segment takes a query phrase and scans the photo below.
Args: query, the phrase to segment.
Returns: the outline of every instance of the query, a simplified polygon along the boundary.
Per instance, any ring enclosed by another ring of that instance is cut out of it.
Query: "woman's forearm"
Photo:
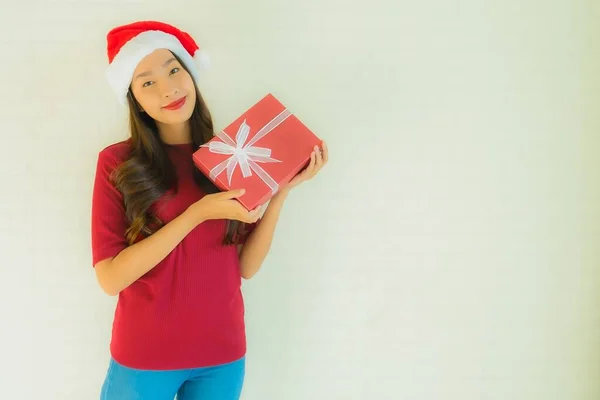
[[[190,231],[194,229],[201,221],[195,213],[189,209],[165,225],[154,234],[126,248],[113,258],[102,261],[95,266],[96,276],[101,287],[108,295],[116,295],[148,272],[164,259]]]
[[[288,195],[288,191],[281,191],[274,196],[270,201],[264,214],[257,226],[247,239],[240,252],[240,270],[242,278],[249,279],[256,274],[262,265],[270,249],[275,230],[283,204]]]

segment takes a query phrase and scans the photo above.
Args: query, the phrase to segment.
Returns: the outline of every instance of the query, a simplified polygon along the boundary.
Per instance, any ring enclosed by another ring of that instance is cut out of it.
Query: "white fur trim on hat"
[[[182,62],[189,71],[195,82],[199,81],[198,66],[207,66],[203,63],[207,58],[205,52],[197,51],[196,52],[200,59],[200,64],[197,64],[197,58],[190,55],[175,36],[158,30],[152,30],[140,33],[123,45],[106,70],[106,76],[110,85],[117,95],[121,104],[127,105],[127,93],[135,70],[140,61],[149,54],[158,49],[168,49],[181,59]]]
[[[201,49],[199,49],[195,54],[193,58],[196,62],[196,63],[200,70],[208,69],[210,67],[211,63],[211,59],[209,54],[205,51]]]

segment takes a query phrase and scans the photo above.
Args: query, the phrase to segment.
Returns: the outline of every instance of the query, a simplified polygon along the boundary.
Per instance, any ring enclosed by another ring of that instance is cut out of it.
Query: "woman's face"
[[[168,124],[179,124],[187,121],[192,114],[196,101],[196,91],[192,77],[177,60],[169,50],[159,49],[145,57],[138,65],[134,72],[131,87],[132,93],[144,112],[159,123]]]

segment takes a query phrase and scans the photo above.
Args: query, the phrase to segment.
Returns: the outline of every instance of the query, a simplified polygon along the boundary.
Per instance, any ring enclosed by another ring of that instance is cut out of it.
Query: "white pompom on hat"
[[[140,21],[112,28],[107,35],[107,52],[109,64],[106,71],[106,76],[111,87],[116,93],[121,104],[127,104],[127,94],[135,69],[142,59],[157,49],[168,49],[180,59],[195,81],[199,81],[199,71],[208,69],[210,62],[210,57],[205,51],[201,49],[190,35],[169,24],[157,21]]]

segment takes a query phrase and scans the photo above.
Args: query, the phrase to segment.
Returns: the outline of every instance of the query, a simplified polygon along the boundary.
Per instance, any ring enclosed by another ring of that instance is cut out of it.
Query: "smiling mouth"
[[[180,99],[173,102],[161,108],[168,110],[176,110],[180,108],[185,104],[187,97],[188,96],[185,96]]]

